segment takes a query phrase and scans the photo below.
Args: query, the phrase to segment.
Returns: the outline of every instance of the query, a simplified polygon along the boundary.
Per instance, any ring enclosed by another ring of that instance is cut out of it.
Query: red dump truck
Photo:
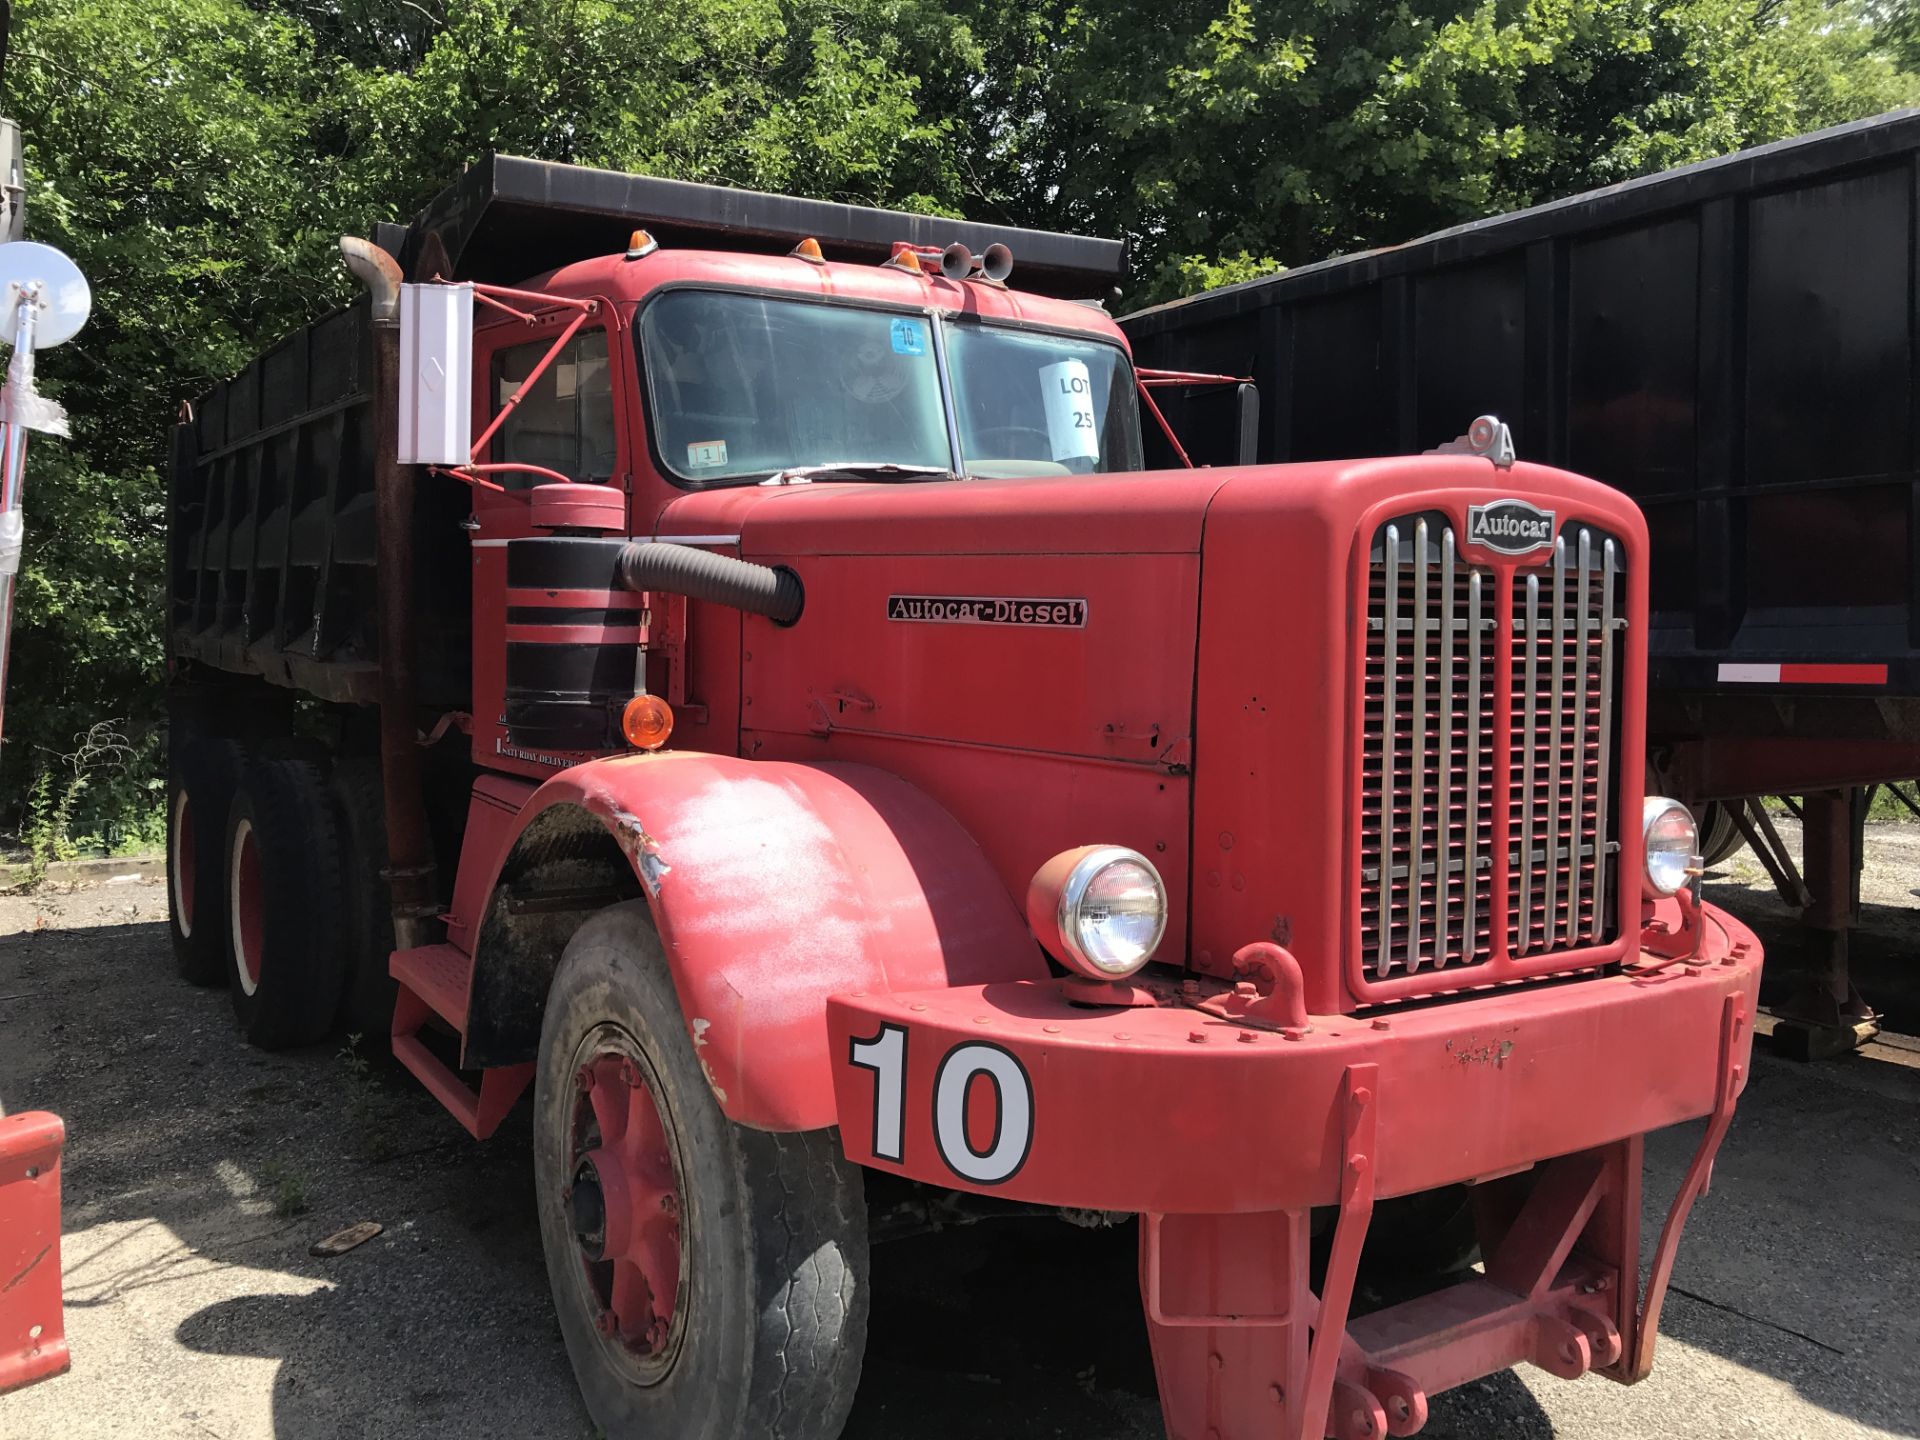
[[[1517,1363],[1632,1382],[1647,1373],[1678,1236],[1743,1086],[1761,952],[1739,923],[1698,902],[1695,829],[1684,807],[1643,793],[1649,550],[1632,501],[1578,475],[1513,461],[1502,426],[1478,422],[1451,454],[1142,472],[1153,387],[1218,379],[1140,372],[1097,297],[1121,274],[1118,244],[491,157],[409,224],[343,244],[366,298],[285,341],[182,414],[171,465],[172,766],[169,859],[175,957],[187,978],[227,987],[245,1035],[265,1047],[310,1043],[341,1026],[378,1036],[479,1140],[529,1091],[540,1224],[559,1323],[590,1412],[607,1435],[832,1437],[852,1403],[865,1335],[870,1206],[935,1195],[948,1214],[1043,1205],[1078,1223],[1138,1220],[1140,1287],[1169,1434],[1180,1439],[1412,1435],[1436,1392]],[[1711,1117],[1641,1283],[1641,1152],[1648,1130]],[[1382,1309],[1355,1304],[1362,1254],[1389,1252],[1432,1279]],[[1485,1266],[1461,1268],[1462,1216]]]

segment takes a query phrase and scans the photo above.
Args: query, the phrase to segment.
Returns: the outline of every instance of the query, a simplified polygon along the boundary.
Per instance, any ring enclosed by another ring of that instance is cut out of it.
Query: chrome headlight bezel
[[[1669,797],[1650,795],[1643,799],[1642,830],[1643,859],[1642,880],[1644,893],[1651,899],[1670,898],[1688,885],[1692,877],[1688,872],[1700,867],[1698,822],[1687,805]],[[1654,838],[1656,827],[1668,822],[1677,814],[1684,822],[1684,844],[1676,849],[1672,838],[1662,841],[1657,851]],[[1678,858],[1679,870],[1673,870],[1673,861]],[[1657,864],[1657,855],[1665,864]]]
[[[1037,941],[1055,958],[1083,976],[1102,981],[1125,980],[1148,963],[1164,937],[1168,915],[1167,889],[1156,867],[1141,853],[1118,845],[1092,845],[1059,854],[1040,867],[1031,883],[1028,899],[1028,920]],[[1154,921],[1150,937],[1133,958],[1119,965],[1098,960],[1084,933],[1088,895],[1100,876],[1120,865],[1137,867],[1151,886]]]

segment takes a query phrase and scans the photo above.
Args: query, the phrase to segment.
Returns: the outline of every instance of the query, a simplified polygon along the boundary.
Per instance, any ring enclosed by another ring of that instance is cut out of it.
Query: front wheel
[[[609,1440],[673,1435],[678,1440],[830,1440],[842,1430],[861,1371],[869,1296],[866,1214],[859,1170],[842,1159],[832,1133],[772,1134],[736,1127],[719,1110],[695,1053],[645,901],[612,906],[585,923],[566,947],[548,995],[535,1082],[535,1177],[542,1239],[559,1323],[588,1411]]]

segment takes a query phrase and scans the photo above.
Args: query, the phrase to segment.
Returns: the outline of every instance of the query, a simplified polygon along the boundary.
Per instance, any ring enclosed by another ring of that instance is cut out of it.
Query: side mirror
[[[474,289],[471,284],[402,284],[399,309],[400,337],[398,416],[398,462],[403,465],[465,466],[469,461],[471,448]]]
[[[1260,409],[1258,389],[1252,382],[1243,382],[1237,386],[1237,403],[1235,464],[1244,465],[1259,464],[1259,429]]]

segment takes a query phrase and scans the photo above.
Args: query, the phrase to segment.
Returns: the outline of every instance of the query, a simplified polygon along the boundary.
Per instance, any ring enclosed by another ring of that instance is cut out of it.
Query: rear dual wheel
[[[167,860],[170,933],[176,968],[181,977],[197,985],[224,984],[228,971],[225,868],[225,823],[247,758],[239,743],[230,740],[198,739],[175,745],[169,769]]]
[[[535,1082],[535,1173],[541,1234],[560,1327],[586,1404],[600,1431],[615,1440],[672,1435],[677,1440],[829,1440],[840,1433],[857,1386],[865,1337],[868,1296],[866,1215],[859,1170],[842,1159],[831,1132],[775,1135],[734,1126],[720,1110],[695,1054],[645,901],[614,906],[590,919],[567,946],[548,995]]]
[[[394,941],[391,913],[382,775],[377,759],[354,758],[336,763],[326,785],[339,828],[342,898],[340,933],[344,986],[339,1021],[348,1034],[358,1036],[360,1052],[373,1057],[388,1052],[397,992],[389,967]]]
[[[339,935],[341,905],[340,842],[324,774],[313,760],[285,757],[256,757],[248,763],[231,800],[225,830],[224,867],[225,930],[230,996],[242,1029],[250,1043],[270,1051],[315,1042],[332,1031],[347,976]]]
[[[1707,801],[1696,811],[1696,818],[1703,866],[1710,869],[1729,859],[1746,845],[1746,841],[1735,820],[1735,809],[1747,803],[1743,800],[1733,801]]]

